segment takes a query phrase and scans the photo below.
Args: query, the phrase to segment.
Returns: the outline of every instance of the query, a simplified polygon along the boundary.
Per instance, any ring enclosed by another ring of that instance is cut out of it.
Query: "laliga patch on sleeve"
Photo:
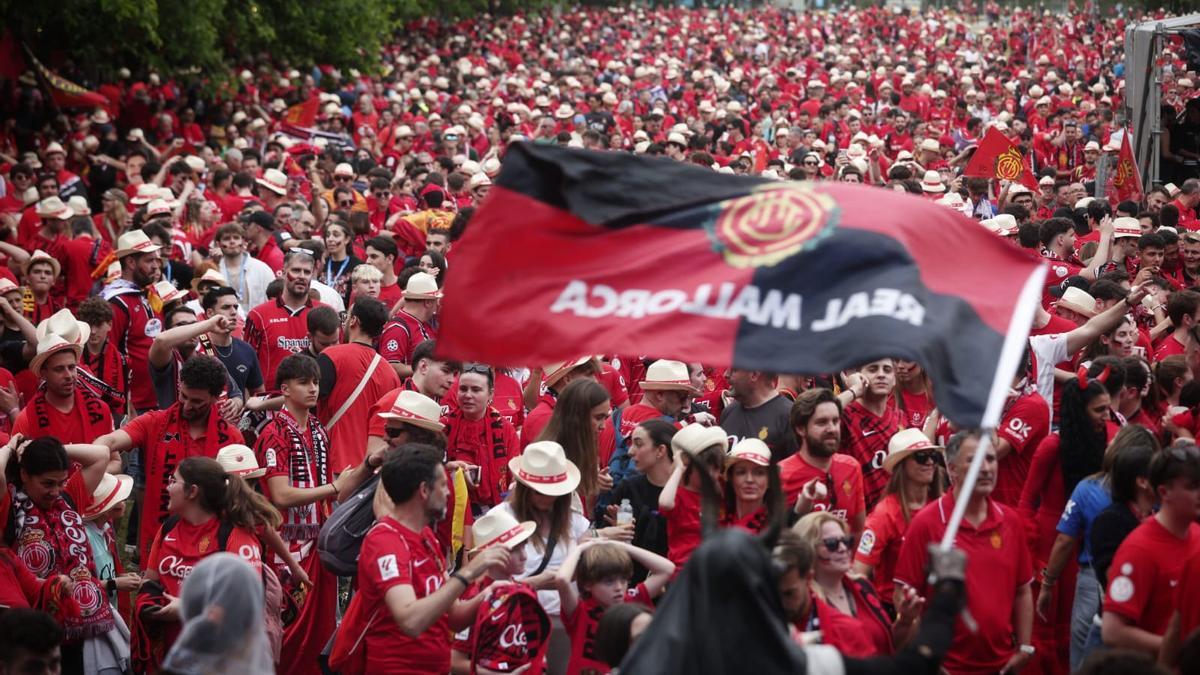
[[[875,538],[874,532],[868,529],[863,531],[857,552],[861,555],[869,555],[873,549]]]
[[[1109,594],[1112,600],[1119,603],[1123,603],[1128,601],[1134,596],[1134,585],[1131,579],[1126,576],[1119,576],[1114,578],[1110,585]]]
[[[381,580],[385,581],[399,577],[398,564],[395,554],[388,554],[377,558],[377,564],[380,572]]]

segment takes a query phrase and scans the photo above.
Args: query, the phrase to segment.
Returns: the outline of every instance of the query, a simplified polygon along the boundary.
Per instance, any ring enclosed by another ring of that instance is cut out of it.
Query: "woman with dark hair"
[[[1107,425],[1111,415],[1112,389],[1120,390],[1124,379],[1119,360],[1114,357],[1100,357],[1087,369],[1081,368],[1076,379],[1062,384],[1059,431],[1047,435],[1034,454],[1020,501],[1019,511],[1028,525],[1035,570],[1046,566],[1056,535],[1056,527],[1070,494],[1081,479],[1100,470],[1107,441]],[[1055,662],[1065,662],[1069,657],[1070,634],[1069,630],[1073,595],[1078,567],[1073,560],[1064,567],[1057,582],[1051,602],[1056,611],[1050,616],[1035,615],[1033,640],[1037,651],[1036,660],[1048,659]]]
[[[350,227],[339,220],[331,220],[326,224],[324,239],[326,250],[325,263],[322,269],[317,270],[317,278],[323,283],[333,288],[349,306],[351,285],[350,281],[353,270],[364,262],[355,256],[352,248],[354,235]]]
[[[62,596],[54,590],[63,575],[71,580],[70,595],[78,609],[60,617],[66,635],[62,651],[64,673],[105,672],[112,668],[120,670],[128,666],[129,651],[116,651],[112,648],[125,640],[124,634],[110,640],[109,633],[125,629],[107,599],[106,589],[100,582],[81,514],[91,504],[91,496],[103,477],[109,456],[108,448],[97,445],[64,445],[51,435],[27,442],[18,434],[0,452],[7,480],[0,482],[0,527],[4,528],[6,547],[12,547],[16,558],[38,579],[52,581],[36,592],[50,591]]]
[[[616,668],[632,646],[649,625],[653,617],[652,609],[637,603],[624,602],[612,605],[607,608],[598,623],[594,644],[600,658],[612,668]]]
[[[447,263],[444,255],[438,251],[430,250],[426,250],[419,259],[416,266],[422,271],[434,277],[439,288],[443,287],[445,283],[447,268]]]
[[[210,458],[194,456],[183,460],[169,480],[167,490],[169,516],[160,527],[147,557],[144,570],[145,581],[138,596],[134,613],[133,647],[135,664],[142,671],[157,671],[181,630],[181,588],[199,561],[210,555],[224,551],[237,554],[261,574],[262,559],[260,545],[254,530],[260,520],[260,514],[273,508],[262,495],[254,492],[240,476],[227,474],[220,463]]]
[[[579,496],[583,503],[582,513],[587,514],[600,493],[612,489],[612,480],[609,476],[607,466],[608,457],[602,455],[599,449],[599,441],[611,413],[610,396],[606,388],[591,378],[580,378],[567,385],[557,400],[551,418],[538,437],[538,441],[554,441],[563,447],[569,460],[579,468],[581,479],[578,489]]]
[[[659,497],[673,470],[673,457],[671,442],[676,430],[673,424],[661,418],[644,421],[636,427],[631,436],[629,453],[637,473],[616,486],[612,493],[605,519],[609,525],[617,525],[618,513],[625,500],[629,501],[634,523],[633,545],[660,555],[666,555],[668,548],[665,517],[657,511]],[[635,561],[632,583],[639,583],[646,578],[648,571]]]
[[[897,408],[901,413],[906,427],[922,428],[926,418],[935,406],[932,394],[932,384],[928,375],[920,365],[914,361],[896,359],[895,364],[896,386],[893,393]]]
[[[778,468],[771,465],[771,453],[769,447],[762,441],[756,438],[748,438],[741,441],[731,448],[725,461],[725,477],[726,481],[723,526],[739,527],[758,535],[768,526],[769,505],[778,491],[778,482],[772,490],[770,476],[771,472],[778,473]]]
[[[1130,424],[1120,430],[1105,451],[1100,471],[1081,480],[1073,490],[1057,526],[1057,535],[1042,574],[1041,587],[1036,603],[1036,611],[1041,618],[1048,620],[1055,611],[1052,605],[1055,594],[1054,587],[1079,544],[1077,559],[1079,566],[1071,612],[1070,665],[1072,672],[1080,667],[1087,655],[1086,645],[1093,618],[1099,608],[1100,587],[1092,565],[1093,559],[1089,536],[1097,516],[1113,502],[1110,493],[1115,466],[1125,455],[1146,456],[1158,451],[1159,445],[1153,433],[1141,425]]]

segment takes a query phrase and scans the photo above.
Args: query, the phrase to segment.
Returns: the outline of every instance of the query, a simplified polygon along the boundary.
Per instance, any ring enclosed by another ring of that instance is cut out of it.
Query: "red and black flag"
[[[449,356],[503,365],[541,364],[589,353],[634,353],[779,373],[824,374],[890,355],[920,362],[931,376],[940,410],[963,427],[998,421],[1000,396],[993,414],[983,415],[991,392],[1006,393],[1040,294],[1043,266],[967,218],[932,202],[882,189],[841,183],[778,181],[722,174],[665,159],[520,143],[510,147],[498,179],[455,248],[454,273],[448,276],[438,348]]]
[[[994,178],[1021,183],[1036,193],[1039,189],[1037,179],[1024,158],[1018,146],[994,127],[989,127],[986,131],[970,161],[963,172],[963,176]]]

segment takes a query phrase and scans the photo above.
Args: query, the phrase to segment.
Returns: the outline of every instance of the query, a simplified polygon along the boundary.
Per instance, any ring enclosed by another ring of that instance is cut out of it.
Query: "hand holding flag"
[[[1009,139],[994,127],[988,127],[974,154],[963,173],[966,177],[981,177],[994,178],[1020,182],[1036,193],[1039,189],[1037,180],[1027,164],[1019,148]]]

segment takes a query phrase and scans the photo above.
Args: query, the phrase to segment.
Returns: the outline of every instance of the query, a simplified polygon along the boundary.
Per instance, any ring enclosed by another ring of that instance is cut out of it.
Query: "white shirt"
[[[561,566],[570,552],[578,543],[590,527],[590,522],[574,508],[571,512],[570,527],[570,541],[558,541],[546,569],[553,569]],[[524,572],[517,579],[523,579],[533,575],[541,565],[544,556],[534,545],[531,537],[525,544],[527,555]],[[538,595],[539,601],[549,616],[560,616],[560,599],[557,590],[539,590]],[[516,517],[509,503],[506,501],[494,507],[493,510],[500,510]]]
[[[311,282],[311,288],[317,290],[320,295],[320,302],[331,307],[340,314],[346,311],[343,298],[331,287],[319,281],[314,278]]]
[[[237,292],[241,309],[246,312],[266,302],[266,287],[277,277],[270,266],[247,253],[243,253],[241,267],[233,273],[239,276],[237,285],[232,284],[230,272],[224,257],[220,260],[219,271]]]
[[[1069,359],[1070,355],[1067,350],[1066,333],[1033,336],[1029,338],[1032,353],[1036,387],[1038,392],[1046,402],[1051,416],[1051,422],[1053,418],[1054,371],[1055,365]]]

